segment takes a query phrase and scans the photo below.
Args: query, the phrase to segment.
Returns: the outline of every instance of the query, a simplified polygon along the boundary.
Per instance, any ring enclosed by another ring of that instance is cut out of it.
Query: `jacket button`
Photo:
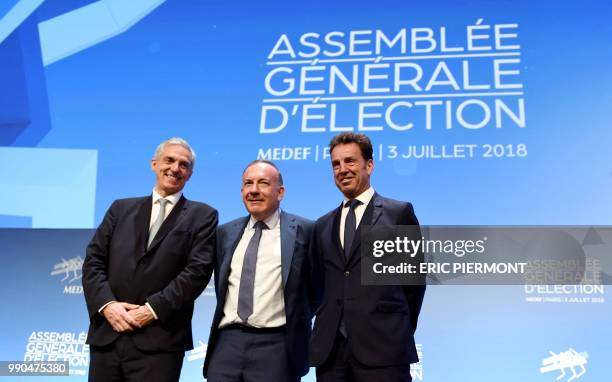
[[[344,272],[345,277],[349,277],[350,275],[350,270],[349,272],[348,270]]]

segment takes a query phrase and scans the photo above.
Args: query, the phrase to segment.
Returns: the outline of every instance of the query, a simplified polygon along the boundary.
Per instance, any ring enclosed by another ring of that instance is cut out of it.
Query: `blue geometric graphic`
[[[34,15],[29,18],[0,45],[0,145],[36,146],[51,128],[45,75],[41,60],[40,45],[37,29],[37,20]]]
[[[0,43],[1,43],[31,15],[45,0],[6,0],[2,3],[0,3]]]
[[[166,1],[164,0],[101,0],[43,22],[39,24],[41,47],[44,65],[46,66],[124,32]]]
[[[95,194],[97,167],[97,152],[93,150],[79,150],[0,147],[0,163],[11,163],[19,167],[18,171],[10,170],[10,176],[0,177],[0,200],[6,201],[0,205],[0,215],[31,217],[31,228],[69,227],[74,228],[93,227],[94,223]]]

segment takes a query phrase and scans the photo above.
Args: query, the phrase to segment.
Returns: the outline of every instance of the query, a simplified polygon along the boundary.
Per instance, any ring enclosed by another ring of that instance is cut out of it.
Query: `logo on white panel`
[[[50,273],[51,276],[63,276],[60,281],[60,282],[64,284],[63,294],[83,294],[83,289],[81,283],[76,284],[76,282],[82,279],[82,273],[83,259],[79,256],[67,259],[61,257],[61,261],[54,265],[53,269]]]
[[[573,348],[569,348],[569,350],[557,354],[549,350],[550,356],[542,360],[542,366],[540,369],[540,373],[546,373],[556,371],[560,373],[556,380],[557,381],[565,380],[566,382],[570,382],[578,379],[586,373],[585,365],[587,364],[588,353],[584,352],[576,352]]]

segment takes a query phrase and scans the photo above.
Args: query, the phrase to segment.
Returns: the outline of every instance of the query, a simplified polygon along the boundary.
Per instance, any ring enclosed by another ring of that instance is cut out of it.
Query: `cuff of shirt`
[[[152,314],[157,321],[158,317],[155,312],[151,305],[147,302],[145,304]]]
[[[112,300],[114,301],[110,301],[103,305],[98,311],[99,314],[102,314],[102,311],[110,304],[116,302],[116,301]]]

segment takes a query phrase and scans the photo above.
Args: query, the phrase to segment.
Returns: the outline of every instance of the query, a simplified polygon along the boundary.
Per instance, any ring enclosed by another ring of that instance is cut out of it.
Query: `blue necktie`
[[[255,275],[258,249],[263,229],[269,229],[263,221],[259,221],[254,224],[255,233],[249,242],[245,253],[240,280],[238,303],[237,314],[245,322],[253,313],[253,298]]]

